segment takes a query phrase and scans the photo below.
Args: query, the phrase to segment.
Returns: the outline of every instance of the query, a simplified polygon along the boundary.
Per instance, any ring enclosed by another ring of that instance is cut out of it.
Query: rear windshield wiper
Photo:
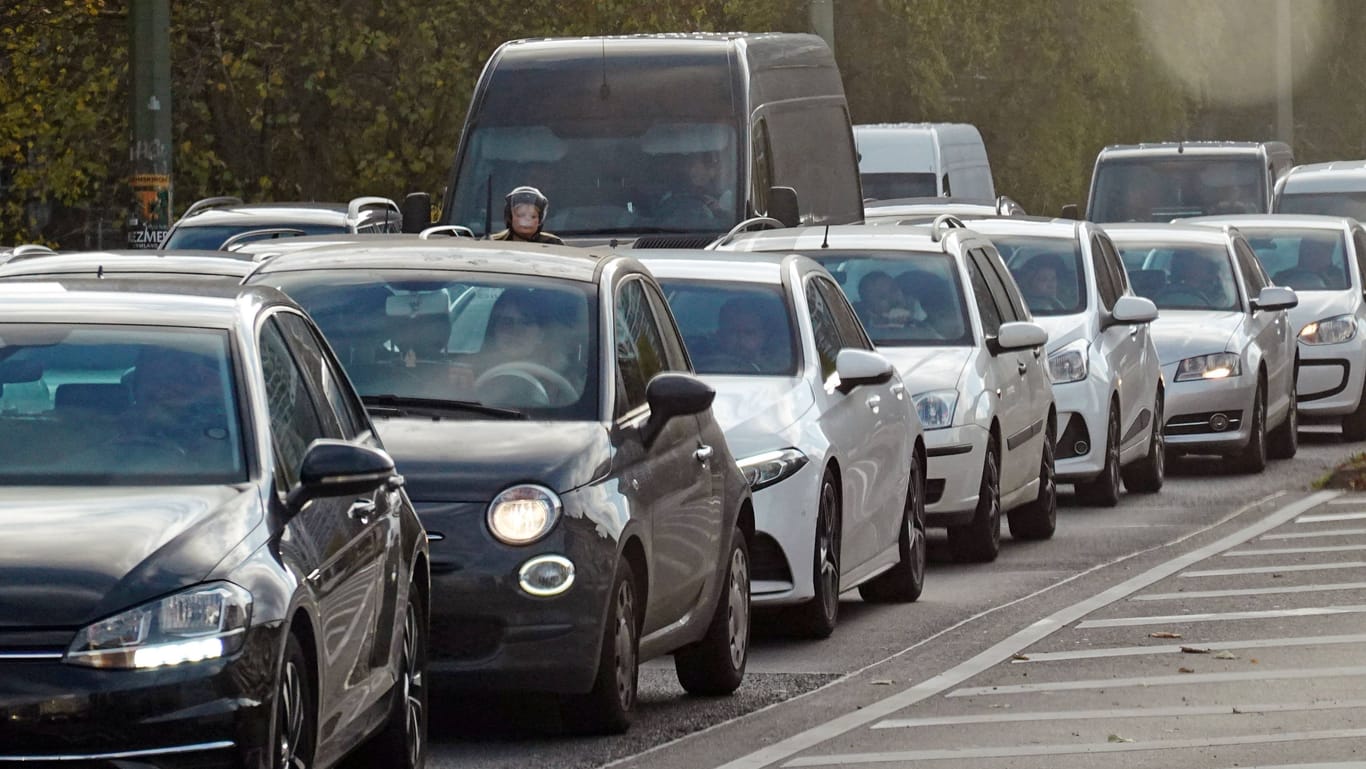
[[[390,394],[362,396],[362,402],[374,416],[404,416],[414,414],[439,418],[444,415],[452,413],[473,413],[507,419],[525,419],[526,415],[522,412],[512,409],[490,406],[478,402],[401,396]]]

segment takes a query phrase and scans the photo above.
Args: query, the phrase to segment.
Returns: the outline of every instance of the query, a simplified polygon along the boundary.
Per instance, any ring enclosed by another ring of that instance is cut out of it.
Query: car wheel
[[[999,553],[1001,525],[999,463],[999,452],[996,438],[992,436],[988,443],[979,490],[979,498],[972,522],[966,525],[950,526],[948,530],[949,545],[957,560],[971,562],[989,562],[995,560]]]
[[[1094,480],[1076,484],[1075,488],[1078,498],[1084,503],[1091,506],[1110,507],[1117,505],[1119,499],[1121,480],[1120,476],[1119,413],[1118,406],[1112,404],[1107,422],[1105,454],[1105,462],[1101,472]]]
[[[1238,456],[1236,464],[1241,471],[1249,473],[1259,473],[1265,469],[1267,462],[1267,449],[1265,421],[1266,400],[1264,384],[1259,379],[1252,406],[1252,413],[1250,427],[1250,437],[1247,445]]]
[[[684,689],[691,694],[713,696],[732,694],[743,680],[748,657],[751,619],[749,551],[744,533],[737,527],[732,534],[732,541],[725,577],[713,616],[703,639],[676,652],[674,656],[677,677]]]
[[[1296,455],[1298,447],[1298,429],[1297,386],[1292,375],[1292,381],[1289,399],[1289,409],[1284,421],[1269,434],[1267,452],[1270,457],[1277,459],[1290,459]]]
[[[801,636],[811,638],[826,638],[832,634],[837,623],[839,608],[841,514],[835,479],[828,470],[822,480],[818,502],[813,551],[813,573],[814,597],[810,600],[793,608],[792,627]]]
[[[1157,493],[1164,484],[1167,452],[1164,435],[1164,412],[1163,393],[1159,391],[1154,402],[1154,416],[1147,455],[1124,469],[1123,476],[1126,489],[1138,493]]]
[[[405,613],[399,673],[393,692],[393,702],[388,720],[383,729],[366,743],[347,764],[359,767],[385,766],[400,769],[423,769],[426,760],[428,725],[428,688],[426,684],[427,642],[428,631],[425,620],[426,613],[414,584],[409,589],[409,600]]]
[[[313,696],[308,661],[296,636],[289,634],[277,684],[274,726],[275,733],[273,757],[275,769],[302,769],[313,766],[316,743],[316,703]]]
[[[1364,384],[1362,392],[1359,396],[1358,404],[1354,410],[1342,418],[1341,423],[1343,438],[1349,441],[1357,441],[1366,440],[1366,384]]]
[[[638,690],[638,660],[639,626],[635,575],[628,562],[620,561],[610,595],[608,623],[605,627],[599,653],[598,668],[593,687],[587,694],[564,697],[561,701],[561,719],[567,730],[576,734],[621,734],[629,728],[631,712],[635,709]]]
[[[927,567],[927,541],[925,524],[923,471],[920,461],[913,455],[910,481],[898,541],[899,561],[894,567],[875,578],[859,586],[860,595],[865,601],[880,603],[907,603],[916,601],[922,595]]]
[[[1036,499],[1008,513],[1008,522],[1012,537],[1022,540],[1045,540],[1051,538],[1056,531],[1057,503],[1055,460],[1055,442],[1054,429],[1050,426],[1045,435],[1045,440],[1040,463],[1039,488]]]

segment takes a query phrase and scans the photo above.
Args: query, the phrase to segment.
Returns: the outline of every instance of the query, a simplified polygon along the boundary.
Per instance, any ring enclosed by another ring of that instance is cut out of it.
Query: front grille
[[[433,615],[429,634],[432,657],[436,660],[472,660],[489,656],[497,650],[503,638],[503,625],[492,620],[445,617]]]
[[[1075,413],[1070,416],[1067,426],[1055,447],[1055,459],[1068,459],[1089,453],[1091,448],[1090,436],[1083,417]],[[1085,449],[1079,452],[1079,444],[1083,444]]]
[[[758,581],[769,581],[792,582],[792,577],[790,568],[777,542],[770,536],[762,532],[757,532],[750,546],[751,579]]]
[[[933,504],[939,502],[943,495],[946,484],[946,479],[928,479],[925,484],[925,504]]]
[[[677,235],[650,235],[639,238],[630,246],[635,249],[690,248],[702,248],[713,242],[719,236],[714,234],[681,234]]]
[[[1164,434],[1168,436],[1176,436],[1202,434],[1211,434],[1216,435],[1235,432],[1240,428],[1242,410],[1225,410],[1177,415],[1168,419],[1164,428]],[[1219,431],[1211,430],[1210,421],[1216,414],[1223,414],[1228,420],[1228,426],[1225,430]]]

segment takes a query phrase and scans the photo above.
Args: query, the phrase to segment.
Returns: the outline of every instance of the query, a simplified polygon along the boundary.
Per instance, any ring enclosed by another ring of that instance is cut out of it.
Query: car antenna
[[[826,249],[829,247],[828,242],[828,238],[830,230],[830,225],[826,224],[825,231],[823,241],[821,245],[821,249]]]
[[[607,78],[607,60],[605,46],[605,37],[600,39],[601,49],[601,72],[602,80],[599,93],[600,99],[604,101],[609,100],[611,93]]]
[[[101,263],[97,268],[97,278],[102,279],[104,271]]]

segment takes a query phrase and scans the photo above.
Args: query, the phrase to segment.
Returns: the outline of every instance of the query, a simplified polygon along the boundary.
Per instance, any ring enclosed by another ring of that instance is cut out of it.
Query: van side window
[[[752,134],[753,168],[753,189],[752,193],[754,210],[750,213],[754,215],[766,214],[768,209],[767,192],[772,185],[771,152],[766,119],[761,117],[754,125]]]
[[[804,99],[774,107],[767,118],[772,179],[772,185],[792,187],[796,191],[803,224],[854,221],[862,218],[862,204],[852,132],[844,105],[840,99],[824,97],[817,99]],[[811,159],[830,156],[836,153],[847,155],[851,163],[815,163]]]
[[[941,183],[942,189],[942,196],[948,197],[952,195],[949,175],[946,172],[942,177]]]

